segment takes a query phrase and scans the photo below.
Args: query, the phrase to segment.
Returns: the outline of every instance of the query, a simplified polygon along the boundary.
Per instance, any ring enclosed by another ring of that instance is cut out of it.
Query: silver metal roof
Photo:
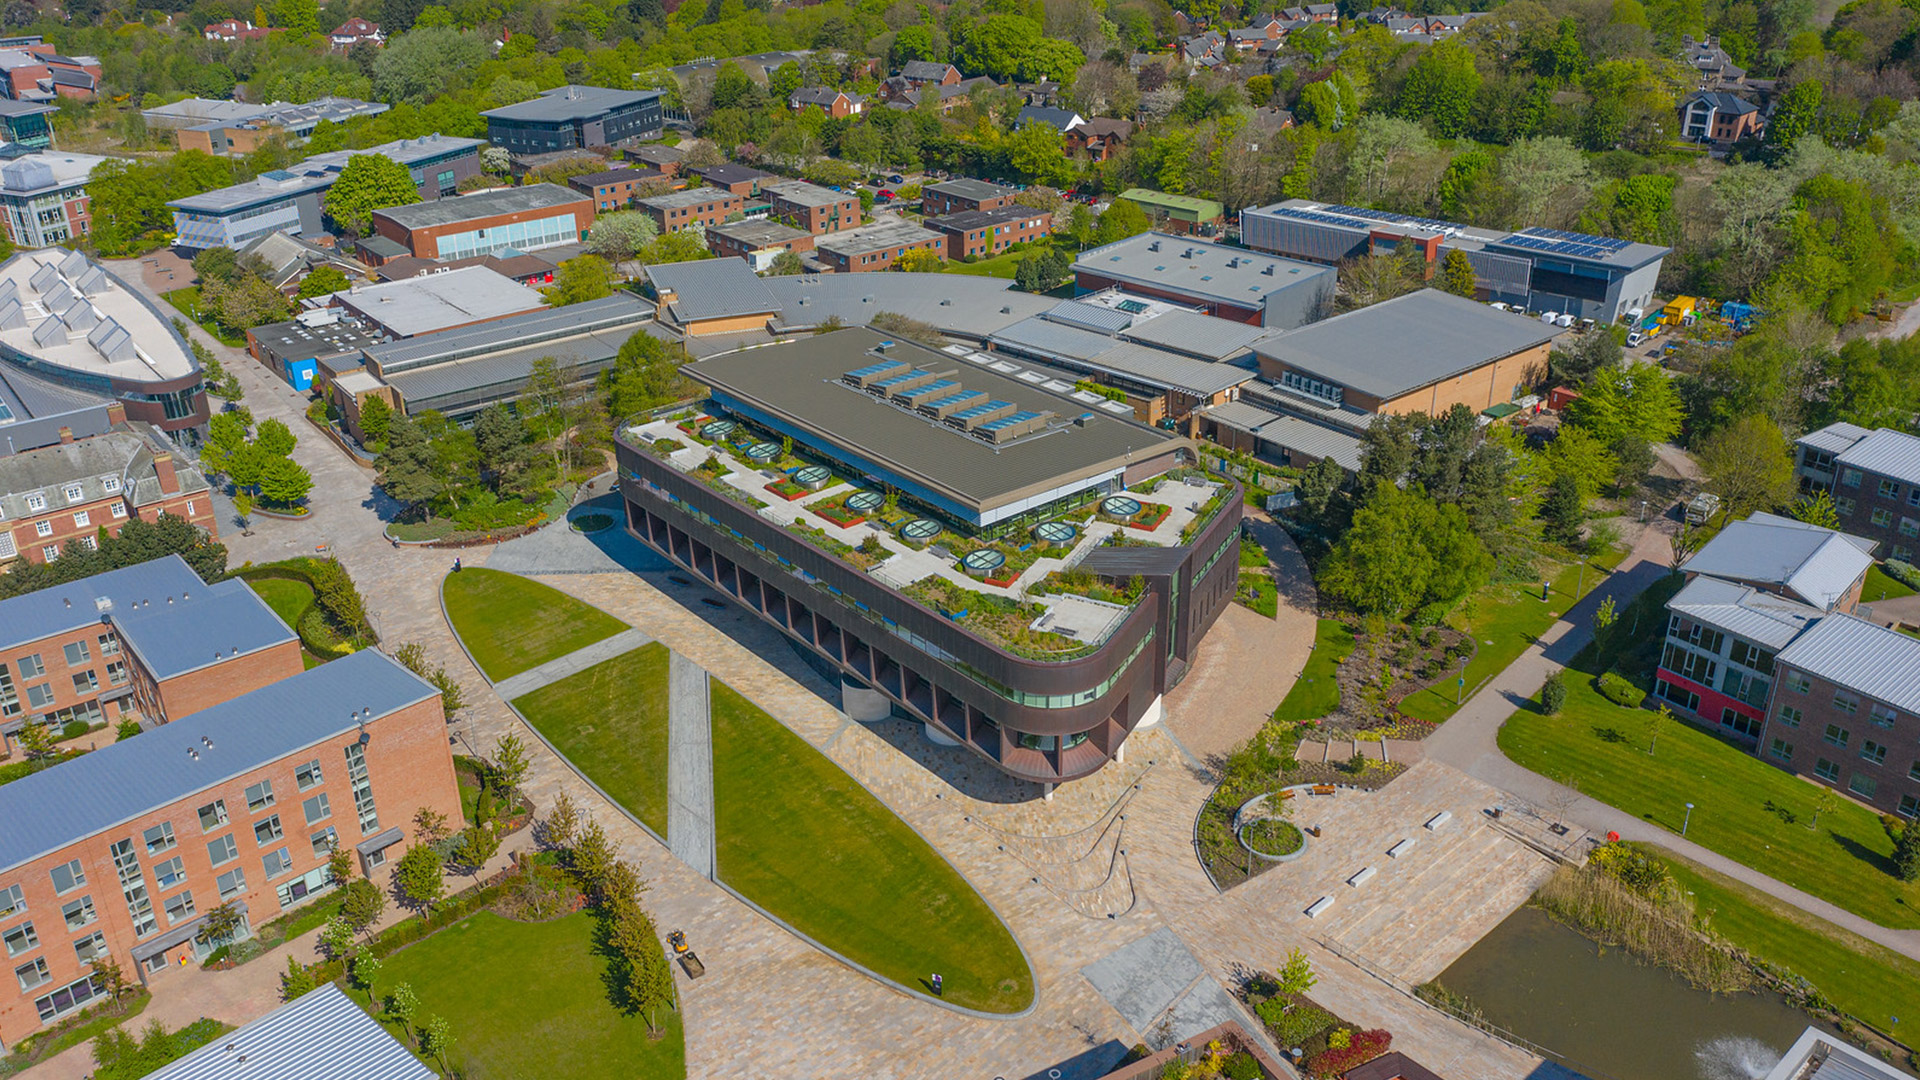
[[[1073,272],[1200,297],[1253,310],[1262,308],[1268,295],[1304,284],[1313,289],[1330,287],[1334,268],[1218,245],[1202,239],[1149,232],[1083,252],[1073,264]]]
[[[1130,342],[1121,342],[1114,347],[1083,362],[1088,366],[1102,369],[1139,382],[1207,397],[1258,378],[1256,372],[1229,365],[1196,360],[1152,346]]]
[[[1200,414],[1225,426],[1243,431],[1288,450],[1319,458],[1330,458],[1347,470],[1357,472],[1361,463],[1361,441],[1353,435],[1326,427],[1301,418],[1271,412],[1244,401],[1234,401],[1208,408]]]
[[[1702,575],[1695,578],[1667,603],[1668,610],[1685,615],[1694,620],[1777,651],[1790,643],[1799,632],[1824,614],[1822,610],[1743,585]]]
[[[1085,361],[1113,349],[1117,341],[1109,335],[1034,316],[993,333],[988,340],[997,347],[1033,355],[1041,359],[1064,359]]]
[[[815,240],[815,248],[844,256],[852,256],[885,251],[890,248],[910,246],[944,239],[941,234],[903,220],[876,223],[849,230],[824,234]]]
[[[374,211],[374,217],[387,219],[407,229],[413,229],[450,224],[485,217],[583,205],[590,210],[592,201],[589,197],[569,188],[549,183],[540,183],[515,187],[496,188],[461,196],[455,196]]]
[[[1778,663],[1819,677],[1909,713],[1920,713],[1920,640],[1847,614],[1837,613],[1822,618],[1777,655]]]
[[[297,636],[244,581],[231,579],[193,590],[180,603],[147,604],[113,612],[114,626],[139,660],[157,679],[168,679],[242,655],[296,640]]]
[[[1215,361],[1225,361],[1246,353],[1256,342],[1273,334],[1273,330],[1190,311],[1172,311],[1134,324],[1121,330],[1120,337]]]
[[[647,266],[648,279],[659,294],[673,293],[671,305],[674,316],[683,322],[743,315],[771,314],[781,307],[765,283],[755,275],[745,260],[735,256],[686,262]]]
[[[1832,610],[1873,563],[1871,541],[1774,515],[1760,514],[1729,524],[1679,568],[1686,572],[1780,588],[1821,610]]]
[[[654,305],[624,290],[600,299],[552,309],[545,309],[417,338],[368,347],[365,354],[385,376],[431,364],[483,355],[514,347],[586,332],[640,324],[654,312]]]
[[[1920,438],[1898,431],[1884,428],[1873,431],[1835,457],[1840,464],[1912,484],[1920,484]]]
[[[1063,301],[1045,313],[1043,317],[1049,321],[1109,335],[1115,334],[1128,328],[1134,319],[1133,315],[1115,308],[1075,301]]]
[[[1562,331],[1557,328],[1431,288],[1414,292],[1267,338],[1254,346],[1254,352],[1325,380],[1384,399],[1390,399],[1550,341]]]
[[[351,1077],[355,1080],[435,1080],[436,1075],[340,989],[329,982],[148,1075],[147,1080],[311,1080],[322,1077]]]
[[[1835,454],[1841,453],[1854,445],[1871,433],[1871,429],[1845,422],[1837,422],[1802,436],[1796,441],[1800,444]]]
[[[837,316],[845,325],[866,325],[877,312],[889,312],[924,322],[956,335],[978,339],[1044,311],[1058,303],[1054,299],[1012,290],[1012,281],[979,276],[937,273],[883,273],[771,276],[760,280],[780,304],[779,323],[791,327],[816,327]]]
[[[437,691],[386,655],[368,648],[143,733],[139,738],[114,743],[0,787],[0,819],[9,823],[0,836],[0,869],[15,867],[85,837],[99,834],[359,726],[358,709],[367,708],[371,721],[437,695]]]

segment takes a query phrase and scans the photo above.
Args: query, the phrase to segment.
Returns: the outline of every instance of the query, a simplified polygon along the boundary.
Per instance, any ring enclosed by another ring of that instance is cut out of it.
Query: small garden
[[[431,409],[412,416],[391,410],[379,397],[367,397],[359,422],[369,449],[377,449],[380,487],[406,507],[387,528],[387,536],[400,542],[454,545],[514,537],[566,516],[579,485],[608,467],[608,441],[565,391],[566,377],[557,371],[541,372],[542,359],[530,377],[528,395],[516,410],[498,404],[481,411],[468,428]]]
[[[364,600],[345,567],[336,560],[303,556],[272,563],[244,565],[232,575],[245,581],[299,637],[308,668],[379,643],[366,614]]]
[[[1276,618],[1278,611],[1278,599],[1277,586],[1270,571],[1264,569],[1242,570],[1239,574],[1234,601],[1267,618]]]
[[[0,1073],[12,1076],[71,1048],[104,1035],[141,1014],[151,1002],[151,995],[146,988],[130,982],[125,971],[110,960],[97,968],[105,990],[95,1003],[17,1041],[6,1056],[0,1059]]]
[[[1035,659],[1061,659],[1093,648],[1088,643],[1054,632],[1034,629],[1032,623],[1044,613],[1044,606],[971,590],[936,574],[921,579],[902,590],[905,594],[1013,653]]]
[[[1307,996],[1318,980],[1304,952],[1293,948],[1278,972],[1256,972],[1241,989],[1240,996],[1266,1029],[1271,1038],[1308,1078],[1338,1077],[1392,1050],[1392,1035],[1383,1029],[1365,1029],[1334,1014]]]

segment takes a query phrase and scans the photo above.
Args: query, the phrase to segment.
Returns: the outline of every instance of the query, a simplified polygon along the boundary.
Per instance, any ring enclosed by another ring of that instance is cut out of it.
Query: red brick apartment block
[[[716,188],[704,187],[684,190],[639,200],[636,206],[651,215],[661,232],[679,231],[699,225],[703,227],[720,224],[730,216],[743,211],[745,201],[742,196]]]
[[[0,838],[0,931],[17,981],[0,995],[0,1040],[9,1046],[91,1002],[103,991],[94,964],[109,959],[162,995],[178,971],[226,942],[194,940],[213,909],[230,902],[243,918],[235,939],[251,936],[252,926],[333,887],[325,865],[336,847],[354,852],[361,871],[385,888],[392,863],[411,844],[413,812],[425,806],[458,821],[461,809],[439,696],[430,686],[378,651],[365,650],[0,787],[0,814],[9,825]]]
[[[35,563],[53,560],[70,539],[92,544],[103,527],[114,536],[133,515],[151,521],[168,512],[218,536],[207,482],[197,469],[175,457],[171,442],[145,423],[117,420],[109,431],[77,440],[64,428],[59,443],[0,457],[0,563],[19,556]]]
[[[784,220],[815,235],[859,227],[863,219],[858,195],[835,191],[804,181],[788,181],[783,183],[762,185],[762,194],[768,201],[772,217]]]

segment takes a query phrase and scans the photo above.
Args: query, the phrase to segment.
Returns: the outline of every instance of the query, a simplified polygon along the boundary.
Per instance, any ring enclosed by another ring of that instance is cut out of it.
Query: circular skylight
[[[1136,499],[1123,495],[1116,495],[1104,499],[1101,504],[1101,511],[1109,516],[1123,518],[1130,518],[1140,513],[1143,505]]]

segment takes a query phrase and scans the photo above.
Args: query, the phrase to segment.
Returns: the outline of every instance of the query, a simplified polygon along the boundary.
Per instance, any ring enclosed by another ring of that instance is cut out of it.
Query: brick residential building
[[[720,224],[733,215],[744,212],[744,197],[717,188],[705,187],[673,192],[639,200],[635,206],[651,215],[661,232],[680,231],[697,225],[703,227]]]
[[[782,179],[777,175],[746,166],[730,163],[722,163],[716,165],[700,167],[689,170],[690,174],[700,179],[708,186],[746,197],[758,196],[763,183],[778,182]]]
[[[864,220],[858,195],[835,191],[804,181],[796,181],[762,185],[762,193],[769,203],[771,215],[816,235],[859,227]]]
[[[373,23],[358,15],[348,19],[329,34],[329,45],[333,51],[344,53],[357,45],[365,43],[380,47],[386,43],[386,37],[379,24]]]
[[[363,650],[0,787],[0,814],[9,824],[0,838],[0,937],[7,945],[19,989],[0,1008],[0,1040],[10,1045],[86,1005],[104,990],[95,965],[108,959],[161,994],[175,972],[231,940],[251,936],[251,926],[332,887],[327,860],[338,847],[354,850],[363,871],[383,885],[387,867],[410,843],[413,810],[424,806],[459,821],[461,810],[439,695],[431,686],[376,650]],[[214,908],[231,903],[242,922],[230,939],[195,940]]]
[[[912,250],[927,250],[944,257],[947,239],[944,235],[903,221],[894,221],[823,235],[816,240],[815,259],[834,273],[854,273],[879,271],[889,269],[895,260]]]
[[[1881,543],[1880,552],[1889,558],[1912,563],[1920,549],[1920,438],[1892,429],[1871,430],[1843,422],[1803,435],[1796,443],[1796,469],[1803,490],[1830,492],[1843,528]]]
[[[944,257],[952,260],[996,254],[1014,244],[1027,242],[1047,236],[1052,232],[1052,212],[1014,204],[991,210],[962,212],[924,220],[925,227],[940,233],[946,238]]]
[[[619,168],[573,176],[567,182],[570,188],[592,199],[596,212],[606,212],[626,208],[648,189],[666,180],[665,174],[653,168]]]
[[[16,557],[39,563],[54,560],[70,540],[91,546],[103,529],[112,536],[134,515],[151,522],[167,512],[218,535],[208,482],[193,465],[175,457],[171,442],[145,423],[121,421],[105,432],[0,457],[0,563]]]
[[[959,178],[923,188],[921,212],[929,218],[963,212],[993,210],[1013,205],[1019,192],[1016,188],[975,179]]]
[[[372,216],[374,234],[391,239],[414,256],[447,260],[489,254],[509,247],[522,252],[584,241],[596,215],[592,199],[552,183],[489,190],[470,195],[375,211]]]
[[[809,232],[776,222],[761,220],[749,220],[712,226],[706,230],[708,248],[721,258],[731,256],[745,259],[755,272],[766,271],[775,259],[782,251],[807,252],[814,249],[815,237]]]
[[[1757,751],[1763,759],[1839,790],[1881,812],[1891,812],[1910,820],[1920,817],[1920,711],[1920,640],[1848,614],[1833,614],[1820,619],[1779,652],[1775,663],[1777,680]]]
[[[176,554],[0,601],[0,727],[11,755],[13,735],[28,721],[59,728],[77,719],[95,725],[139,717],[155,724],[180,719],[302,671],[302,652],[298,638],[243,581],[229,580],[209,586]]]
[[[862,113],[866,107],[866,99],[861,95],[823,86],[801,87],[790,96],[789,109],[797,112],[810,107],[820,109],[831,118],[842,119]]]

